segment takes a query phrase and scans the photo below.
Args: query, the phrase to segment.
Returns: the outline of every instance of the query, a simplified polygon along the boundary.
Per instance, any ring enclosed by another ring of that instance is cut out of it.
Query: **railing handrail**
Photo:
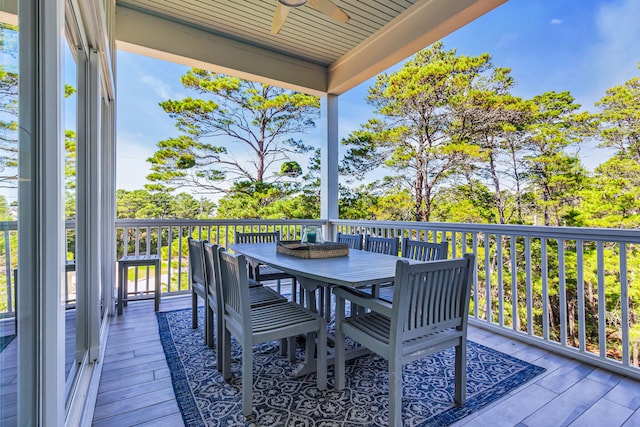
[[[130,228],[139,227],[150,227],[179,225],[188,226],[211,226],[222,225],[227,226],[256,225],[284,225],[294,223],[302,225],[310,225],[325,224],[327,220],[307,219],[271,219],[267,220],[253,219],[239,219],[235,220],[213,219],[190,219],[186,220],[174,219],[117,219],[114,225],[118,228],[126,227]]]
[[[640,243],[640,230],[634,229],[604,228],[545,226],[498,224],[454,223],[431,222],[354,220],[329,220],[332,225],[357,226],[368,225],[382,228],[413,229],[422,229],[438,231],[467,232],[487,232],[506,236],[511,235],[569,240],[605,241],[633,243]]]

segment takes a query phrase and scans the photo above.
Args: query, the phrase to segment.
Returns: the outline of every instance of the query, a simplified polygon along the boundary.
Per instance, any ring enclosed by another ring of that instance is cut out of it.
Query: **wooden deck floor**
[[[469,339],[546,368],[546,372],[494,403],[455,424],[457,426],[625,426],[640,426],[640,382],[633,380],[475,328],[470,328]],[[174,396],[168,369],[159,338],[157,323],[152,300],[130,303],[123,315],[112,319],[105,355],[101,380],[94,415],[94,426],[182,426],[182,419]],[[189,297],[164,298],[160,310],[167,311],[190,307]]]

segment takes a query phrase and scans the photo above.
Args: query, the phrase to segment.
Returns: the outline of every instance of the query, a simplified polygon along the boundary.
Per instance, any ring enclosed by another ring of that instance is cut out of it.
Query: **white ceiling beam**
[[[508,0],[424,0],[416,3],[357,47],[336,61],[329,68],[328,93],[341,94],[403,60],[502,4]]]
[[[320,95],[326,92],[327,84],[327,71],[325,67],[214,34],[124,7],[118,6],[116,10],[116,37],[118,49],[234,76],[316,95]]]

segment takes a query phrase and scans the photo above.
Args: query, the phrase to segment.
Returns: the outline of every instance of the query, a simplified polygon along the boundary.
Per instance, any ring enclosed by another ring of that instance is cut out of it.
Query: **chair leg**
[[[224,338],[222,351],[222,367],[223,365],[222,372],[223,378],[226,382],[231,379],[231,336],[229,332],[225,326],[224,331]]]
[[[296,350],[295,352],[296,346],[296,338],[295,336],[293,337],[289,337],[287,340],[288,349],[287,351],[288,355],[288,359],[290,362],[294,362],[296,358]]]
[[[159,310],[161,299],[161,293],[162,289],[161,282],[161,271],[160,262],[158,261],[155,266],[155,279],[156,281],[154,291],[154,309],[157,313]]]
[[[196,293],[192,291],[192,329],[197,329],[198,325],[197,312],[198,307],[197,306],[197,299],[198,297]]]
[[[219,308],[219,303],[216,306],[216,336],[217,340],[216,345],[216,356],[217,362],[216,364],[218,372],[223,372],[223,358],[225,349],[225,345],[223,341],[225,338],[225,331],[223,315],[221,308]]]
[[[319,390],[327,390],[327,326],[325,322],[321,320],[317,340],[318,338],[317,351],[317,386]]]
[[[335,359],[334,363],[335,387],[338,391],[344,389],[345,385],[345,337],[342,331],[342,322],[344,321],[345,313],[345,299],[336,296],[336,311],[335,334],[335,340],[334,355]]]
[[[291,299],[294,303],[298,301],[297,290],[297,285],[295,277],[292,277],[291,280]]]
[[[214,312],[207,300],[205,304],[205,342],[208,347],[214,348]]]
[[[327,288],[325,288],[324,316],[327,322],[330,322],[332,318],[331,311],[331,306],[332,294],[331,290],[328,286]]]
[[[390,357],[388,361],[389,365],[389,426],[391,427],[395,426],[400,427],[402,426],[402,364],[397,362],[394,357]]]
[[[242,401],[243,415],[248,416],[252,414],[252,403],[253,381],[253,350],[251,340],[245,340],[242,350]]]
[[[465,404],[466,398],[466,339],[463,338],[460,345],[455,347],[455,386],[454,399],[457,404],[461,406]]]

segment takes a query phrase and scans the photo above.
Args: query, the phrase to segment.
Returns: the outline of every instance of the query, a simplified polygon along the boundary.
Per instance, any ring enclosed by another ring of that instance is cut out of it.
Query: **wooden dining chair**
[[[225,249],[213,244],[206,243],[204,246],[204,255],[208,294],[205,307],[206,343],[209,347],[214,347],[218,349],[216,354],[217,358],[217,370],[222,373],[222,339],[224,327],[223,324],[222,305],[218,303],[218,295],[222,292],[220,288],[221,282],[219,260],[219,251]],[[288,301],[285,297],[269,287],[257,286],[249,286],[249,295],[251,307],[258,307]],[[291,360],[293,357],[294,350],[293,348],[294,342],[292,339],[289,344],[289,355]]]
[[[361,234],[344,234],[339,232],[337,233],[336,242],[338,243],[350,245],[349,246],[350,249],[363,250],[363,238]]]
[[[191,287],[192,303],[192,328],[197,330],[198,324],[198,298],[202,298],[205,303],[207,299],[207,281],[204,262],[204,244],[208,241],[204,240],[198,240],[188,237],[188,257],[189,261],[188,270],[188,280]],[[205,321],[204,329],[205,331],[205,339],[206,341],[207,326]]]
[[[366,251],[398,256],[399,250],[399,241],[398,237],[378,237],[367,234],[364,237],[364,244],[363,249]]]
[[[248,416],[252,413],[253,381],[253,345],[306,334],[308,339],[317,339],[317,386],[321,391],[327,388],[327,324],[323,317],[289,301],[252,308],[250,301],[246,258],[242,255],[236,256],[219,249],[221,294],[217,299],[224,302],[222,316],[224,327],[222,349],[223,378],[228,381],[231,377],[231,335],[233,335],[242,347],[242,407],[244,416]]]
[[[403,236],[402,243],[402,257],[423,261],[432,261],[436,260],[447,259],[448,255],[448,243],[446,240],[439,243],[421,241],[417,240],[412,240]]]
[[[277,291],[281,293],[281,279],[291,279],[291,284],[292,300],[296,302],[297,296],[297,291],[296,280],[294,276],[265,264],[256,264],[250,271],[250,278],[258,282],[273,280],[277,281]],[[247,233],[235,232],[235,238],[236,243],[277,243],[280,239],[280,234],[278,230],[273,232],[249,232]]]
[[[448,253],[448,242],[444,241],[437,243],[427,242],[402,238],[402,257],[422,261],[432,261],[436,260],[447,259]],[[372,291],[377,297],[390,301],[394,292],[389,288],[394,284],[387,284],[385,285],[381,285]],[[385,288],[382,295],[380,288]]]
[[[378,237],[367,234],[364,237],[364,250],[370,252],[380,253],[382,254],[398,256],[399,244],[399,237]],[[375,284],[371,288],[371,296],[379,297],[381,288],[392,286],[392,283]],[[360,313],[360,308],[355,305],[355,313]],[[359,291],[366,292],[364,289]]]
[[[466,365],[467,323],[475,256],[467,254],[462,258],[436,261],[411,265],[407,260],[397,260],[393,303],[374,298],[360,296],[340,287],[334,288],[333,292],[336,296],[335,361],[335,379],[336,389],[340,390],[345,387],[345,335],[389,361],[389,426],[402,426],[402,369],[405,364],[455,346],[455,386],[454,399],[457,404],[464,405],[466,397]],[[370,312],[345,318],[345,300],[367,308]]]

